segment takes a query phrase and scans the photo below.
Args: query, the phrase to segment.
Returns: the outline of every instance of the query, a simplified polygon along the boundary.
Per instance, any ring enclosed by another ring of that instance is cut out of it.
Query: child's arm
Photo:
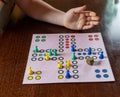
[[[93,26],[98,25],[99,21],[98,21],[99,19],[94,12],[86,11],[85,12],[86,6],[75,8],[71,9],[67,12],[66,13],[57,9],[53,7],[41,0],[16,0],[16,2],[27,14],[28,15],[38,20],[44,21],[47,22],[54,24],[60,25],[61,26],[65,26],[67,28],[75,30],[80,30],[92,28]]]

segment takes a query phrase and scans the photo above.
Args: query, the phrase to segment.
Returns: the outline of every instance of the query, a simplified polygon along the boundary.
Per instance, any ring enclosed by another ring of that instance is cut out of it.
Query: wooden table
[[[42,22],[36,21],[30,18],[24,19],[20,21],[15,25],[11,25],[9,24],[6,31],[1,35],[0,36],[0,97],[120,97],[120,40],[119,35],[120,37],[120,32],[119,28],[115,28],[116,31],[108,30],[108,28],[112,28],[113,27],[109,25],[112,21],[114,16],[112,16],[114,12],[111,8],[114,8],[115,4],[118,4],[118,1],[110,0],[58,0],[55,1],[51,0],[47,0],[47,2],[60,9],[66,11],[71,8],[74,7],[80,6],[84,4],[86,4],[87,5],[89,10],[93,10],[97,12],[97,13],[101,18],[101,22],[99,26],[94,28],[90,30],[82,31],[75,31],[69,30],[63,27],[58,26]],[[55,84],[35,85],[23,85],[22,83],[25,70],[29,51],[31,41],[33,33],[70,33],[77,32],[81,33],[92,32],[94,31],[101,31],[107,51],[110,61],[114,75],[116,80],[115,82],[99,83],[87,83],[59,84]],[[106,14],[105,9],[106,6],[110,6],[108,4],[112,2],[112,1],[116,2],[110,7],[110,10],[108,10],[109,15]],[[106,19],[102,16],[106,16],[107,18]],[[119,33],[116,32],[119,31]]]

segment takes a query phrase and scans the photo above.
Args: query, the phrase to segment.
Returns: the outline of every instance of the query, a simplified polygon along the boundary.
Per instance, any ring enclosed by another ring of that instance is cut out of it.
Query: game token
[[[94,58],[90,57],[86,59],[86,63],[90,65],[93,65],[94,63]]]
[[[31,45],[29,52],[28,59],[26,66],[23,82],[23,84],[42,84],[61,83],[76,83],[95,82],[110,82],[115,81],[115,80],[111,67],[109,60],[102,37],[101,32],[92,32],[88,33],[70,33],[62,34],[64,33],[50,34],[34,34],[32,38]],[[38,43],[34,40],[36,40],[39,39]],[[100,38],[97,41],[96,38]]]

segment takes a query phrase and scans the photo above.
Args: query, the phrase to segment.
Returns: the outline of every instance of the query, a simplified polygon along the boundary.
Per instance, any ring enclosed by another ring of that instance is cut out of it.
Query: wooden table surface
[[[84,31],[74,31],[66,29],[66,28],[50,24],[34,20],[30,18],[26,18],[21,20],[15,25],[13,25],[9,24],[6,30],[3,34],[0,35],[0,97],[120,97],[120,29],[119,24],[115,24],[119,21],[117,11],[119,13],[120,9],[116,7],[119,5],[120,7],[119,1],[111,0],[55,0],[45,0],[54,6],[55,7],[62,10],[67,11],[68,9],[86,4],[87,5],[89,10],[93,10],[94,11],[101,17],[101,21],[100,25],[92,29]],[[55,84],[33,85],[23,85],[22,83],[25,70],[29,51],[30,46],[31,42],[32,36],[35,33],[73,33],[78,32],[80,33],[93,32],[95,31],[101,31],[107,51],[110,61],[114,75],[116,80],[115,82],[97,83],[85,83],[59,84]],[[115,21],[114,19],[118,19],[118,21],[117,20]]]

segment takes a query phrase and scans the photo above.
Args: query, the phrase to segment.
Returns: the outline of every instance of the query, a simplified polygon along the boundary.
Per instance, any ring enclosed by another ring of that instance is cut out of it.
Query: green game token
[[[41,40],[39,39],[34,40],[37,42],[38,42]]]
[[[40,36],[36,36],[36,38],[40,38]]]
[[[46,38],[46,36],[42,36],[42,38]]]

